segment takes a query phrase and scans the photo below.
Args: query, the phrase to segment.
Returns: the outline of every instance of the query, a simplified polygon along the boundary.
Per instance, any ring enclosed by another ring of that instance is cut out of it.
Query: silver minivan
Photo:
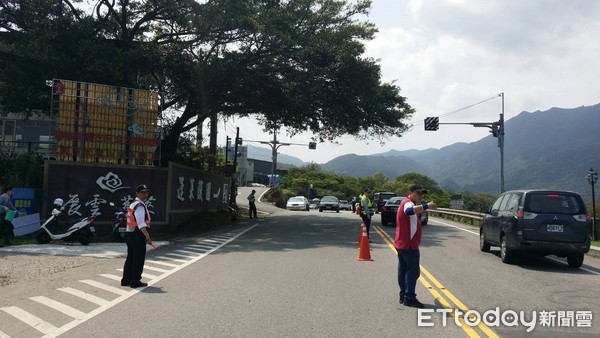
[[[501,259],[506,263],[510,263],[522,252],[529,252],[544,255],[552,254],[561,257],[566,257],[570,267],[577,268],[583,264],[584,254],[590,250],[591,232],[591,222],[584,203],[579,193],[568,191],[546,190],[515,190],[502,193],[492,206],[491,210],[487,210],[480,227],[480,251],[489,252],[491,246],[499,246]]]

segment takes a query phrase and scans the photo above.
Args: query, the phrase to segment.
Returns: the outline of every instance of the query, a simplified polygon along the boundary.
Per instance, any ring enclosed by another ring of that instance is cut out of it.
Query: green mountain
[[[528,188],[543,188],[579,191],[587,201],[591,201],[591,187],[585,177],[591,166],[600,172],[600,104],[569,109],[553,108],[546,111],[523,112],[505,122],[504,166],[505,190]],[[476,142],[470,143],[458,143],[439,149],[394,151],[368,156],[344,155],[322,165],[324,170],[355,176],[364,177],[380,172],[392,179],[408,172],[417,172],[422,173],[436,180],[440,185],[458,192],[466,191],[497,194],[500,188],[499,177],[500,158],[497,139],[490,135]]]

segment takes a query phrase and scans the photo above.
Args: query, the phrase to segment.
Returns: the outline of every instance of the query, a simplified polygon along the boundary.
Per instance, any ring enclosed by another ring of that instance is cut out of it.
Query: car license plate
[[[91,226],[88,228],[93,232],[95,232],[95,228]]]
[[[119,232],[126,232],[126,228],[122,227],[124,228],[119,228]]]
[[[547,227],[547,231],[550,232],[563,232],[563,225],[555,224],[548,224]]]

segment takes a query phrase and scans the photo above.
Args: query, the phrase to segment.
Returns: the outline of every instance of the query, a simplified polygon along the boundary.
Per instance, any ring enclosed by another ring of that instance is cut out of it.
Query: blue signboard
[[[32,214],[34,213],[34,188],[13,188],[12,197],[12,202],[20,216]]]

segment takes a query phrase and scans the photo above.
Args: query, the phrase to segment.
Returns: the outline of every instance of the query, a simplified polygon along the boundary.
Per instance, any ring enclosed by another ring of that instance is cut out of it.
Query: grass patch
[[[600,241],[593,241],[592,240],[591,245],[596,247],[600,247]]]

